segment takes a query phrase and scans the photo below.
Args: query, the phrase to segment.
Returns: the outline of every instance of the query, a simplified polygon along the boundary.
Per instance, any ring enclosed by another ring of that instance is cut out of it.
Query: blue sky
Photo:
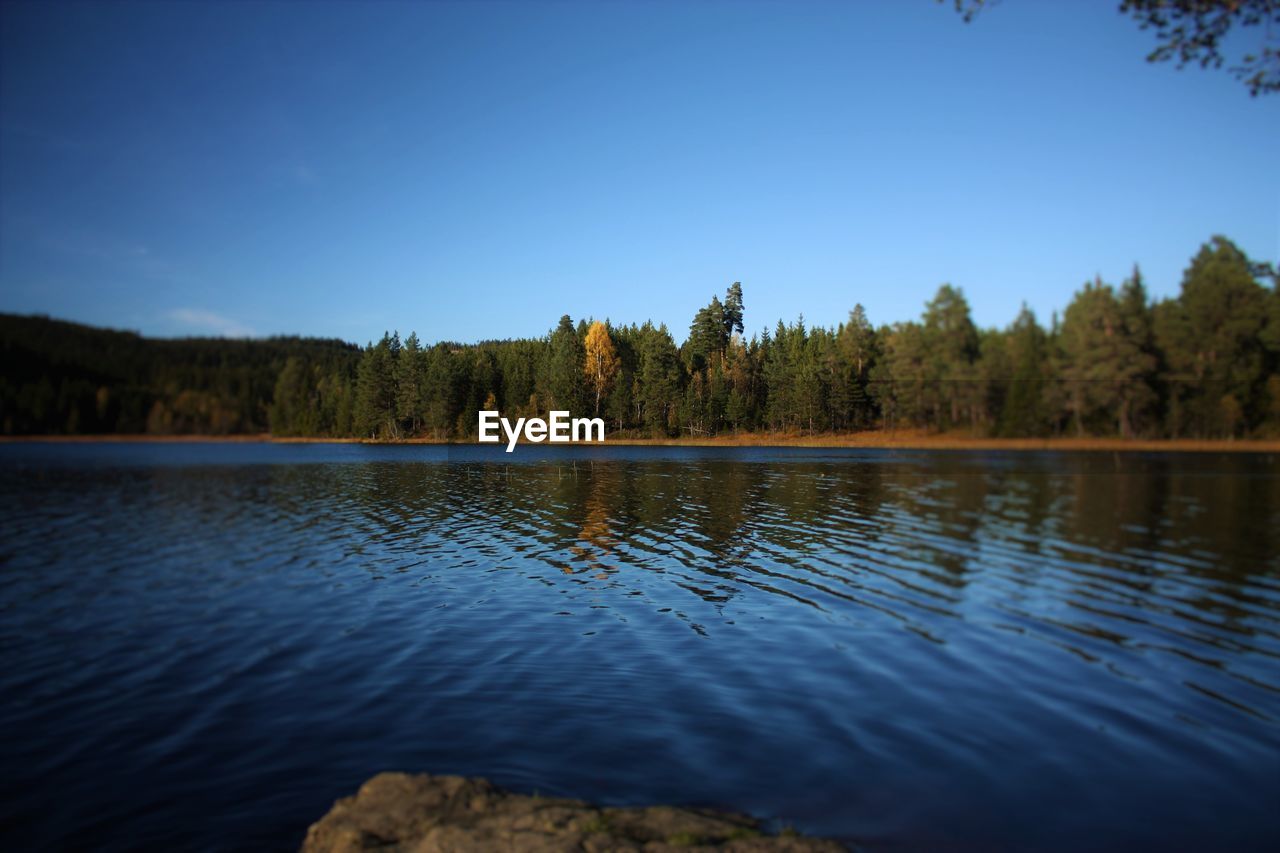
[[[0,52],[0,308],[164,335],[302,333],[366,342],[388,329],[460,341],[543,334],[563,314],[666,322],[682,340],[694,311],[736,279],[744,283],[748,332],[803,314],[809,323],[836,324],[860,301],[876,324],[914,317],[942,281],[962,286],[981,325],[1005,325],[1026,300],[1044,321],[1095,274],[1117,283],[1139,262],[1154,295],[1174,295],[1188,258],[1213,234],[1226,234],[1256,259],[1276,261],[1280,245],[1280,96],[1253,98],[1228,74],[1144,63],[1154,38],[1117,13],[1115,0],[1005,0],[968,25],[931,0],[872,3],[447,3],[3,4]]]

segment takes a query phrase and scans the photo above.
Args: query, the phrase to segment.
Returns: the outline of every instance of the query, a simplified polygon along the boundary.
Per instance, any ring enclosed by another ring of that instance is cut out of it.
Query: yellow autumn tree
[[[585,355],[584,372],[590,388],[595,392],[595,411],[598,416],[602,397],[611,389],[620,367],[620,360],[604,322],[595,321],[589,329],[585,341]]]

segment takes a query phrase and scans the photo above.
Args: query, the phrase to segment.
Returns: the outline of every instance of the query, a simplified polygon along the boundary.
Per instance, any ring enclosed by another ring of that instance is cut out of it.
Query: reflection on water
[[[1066,847],[1137,844],[1268,846],[1280,832],[1280,465],[1266,456],[985,454],[578,449],[532,455],[430,447],[0,446],[0,640],[6,653],[0,688],[5,754],[0,820],[24,846],[55,846],[86,838],[104,846],[295,847],[307,824],[373,772],[392,768],[486,775],[512,787],[618,803],[691,802],[749,811],[871,846]]]

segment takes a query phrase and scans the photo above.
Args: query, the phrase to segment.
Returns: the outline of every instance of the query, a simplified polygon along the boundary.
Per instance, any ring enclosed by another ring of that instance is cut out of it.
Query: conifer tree
[[[876,375],[875,393],[881,409],[886,410],[893,426],[926,426],[930,423],[931,413],[937,409],[935,381],[924,330],[919,323],[907,322],[897,324],[884,334],[884,359]]]
[[[877,349],[875,331],[868,319],[862,305],[858,303],[850,313],[848,321],[840,326],[837,335],[837,352],[839,367],[839,381],[844,385],[841,395],[848,409],[847,422],[855,428],[864,428],[872,423],[873,405],[868,385]]]
[[[444,438],[451,435],[460,413],[458,404],[461,373],[452,346],[439,342],[426,353],[426,386],[424,424],[437,438]]]
[[[269,412],[269,426],[273,435],[285,436],[317,434],[317,425],[309,415],[314,411],[307,381],[307,370],[302,360],[293,356],[288,358],[277,379]]]
[[[977,330],[971,319],[969,305],[960,289],[944,283],[926,306],[924,317],[924,345],[928,350],[928,395],[934,425],[939,428],[959,424],[964,411],[976,405],[973,364],[979,352]]]
[[[1087,430],[1106,432],[1108,424],[1124,438],[1134,435],[1130,408],[1136,400],[1144,400],[1149,390],[1142,388],[1146,378],[1155,368],[1154,358],[1143,352],[1139,339],[1130,334],[1121,302],[1110,287],[1097,279],[1079,291],[1065,312],[1061,335],[1064,377],[1069,385],[1070,415],[1078,435],[1083,435]]]
[[[1005,350],[1009,367],[1008,382],[999,411],[998,434],[1009,437],[1040,436],[1049,430],[1049,418],[1045,403],[1045,390],[1048,352],[1047,336],[1036,320],[1034,313],[1024,303],[1017,317],[1004,337]]]
[[[396,381],[396,361],[400,348],[399,335],[385,334],[376,345],[368,345],[359,366],[357,385],[356,426],[362,436],[398,438],[399,434],[396,417],[397,386]]]
[[[582,341],[568,314],[561,317],[557,327],[550,337],[544,370],[545,399],[548,408],[575,412],[581,409],[584,351]]]
[[[397,360],[398,364],[397,411],[399,419],[407,423],[410,435],[416,434],[420,429],[426,393],[426,363],[416,333],[411,332],[401,346]]]
[[[735,332],[740,335],[744,333],[743,319],[744,315],[743,294],[740,282],[735,282],[728,288],[723,308],[724,338],[727,342]]]
[[[1158,357],[1155,344],[1152,312],[1144,282],[1139,267],[1135,264],[1132,275],[1122,285],[1118,296],[1120,317],[1124,335],[1137,351],[1138,355],[1120,388],[1118,422],[1120,434],[1126,437],[1146,431],[1153,418],[1158,396],[1155,388],[1158,365]]]
[[[665,325],[655,328],[648,321],[640,328],[640,343],[637,396],[642,412],[643,426],[655,435],[668,435],[673,425],[673,416],[681,389],[681,368],[678,351]]]
[[[1169,370],[1171,432],[1177,434],[1185,430],[1201,436],[1235,435],[1250,423],[1262,420],[1269,353],[1264,339],[1269,311],[1267,290],[1254,279],[1257,271],[1242,251],[1226,238],[1215,237],[1201,248],[1185,272],[1179,297],[1157,311],[1157,333]]]

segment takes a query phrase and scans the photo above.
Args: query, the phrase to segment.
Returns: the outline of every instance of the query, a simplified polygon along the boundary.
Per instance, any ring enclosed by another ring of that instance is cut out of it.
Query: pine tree
[[[727,342],[735,332],[740,335],[744,333],[743,319],[744,315],[743,293],[740,282],[734,282],[727,290],[723,310],[724,337]]]
[[[1115,431],[1125,438],[1133,435],[1131,405],[1152,395],[1145,384],[1155,367],[1155,359],[1142,349],[1140,340],[1132,335],[1125,323],[1125,311],[1113,290],[1098,279],[1078,292],[1064,315],[1061,336],[1064,375],[1069,387],[1070,414],[1076,433],[1082,435],[1087,431]]]
[[[926,306],[924,317],[924,342],[929,352],[929,399],[935,426],[940,428],[959,424],[965,410],[979,404],[975,392],[973,364],[979,353],[977,330],[971,319],[969,305],[960,289],[944,283]]]
[[[561,319],[556,329],[550,337],[544,371],[545,398],[550,409],[564,410],[574,412],[581,410],[584,351],[582,341],[569,316],[565,314]]]
[[[678,351],[665,325],[655,328],[647,321],[640,331],[640,355],[637,375],[638,385],[636,395],[642,410],[643,424],[647,430],[656,435],[668,434],[673,425],[673,418],[681,392],[681,367]]]
[[[459,403],[461,379],[461,370],[451,346],[440,342],[426,352],[426,387],[424,417],[424,426],[438,438],[449,437],[455,428],[461,411]]]
[[[840,326],[837,336],[838,379],[844,386],[841,395],[848,412],[847,419],[850,425],[856,428],[864,428],[870,424],[874,416],[872,400],[868,385],[877,350],[875,330],[870,323],[861,304],[857,304],[850,313],[848,322]]]
[[[874,372],[874,392],[881,409],[886,413],[891,426],[927,426],[931,421],[931,414],[938,408],[936,399],[937,387],[924,330],[919,323],[909,322],[897,324],[881,336],[884,341],[884,359]]]
[[[1181,292],[1175,301],[1158,306],[1156,314],[1157,336],[1169,369],[1170,401],[1170,431],[1175,435],[1187,429],[1200,436],[1234,435],[1265,417],[1268,351],[1264,340],[1269,312],[1268,291],[1254,279],[1258,270],[1234,244],[1222,237],[1215,237],[1199,251],[1184,274]]]
[[[407,422],[410,434],[416,434],[420,429],[425,400],[426,366],[424,354],[420,347],[416,333],[411,332],[401,346],[397,360],[399,382],[397,390],[397,415],[399,420]]]
[[[360,363],[357,382],[356,425],[360,434],[365,436],[398,438],[399,434],[396,416],[397,387],[396,380],[396,361],[400,348],[398,335],[385,334],[378,344],[368,346]]]
[[[269,422],[271,433],[277,436],[309,435],[316,433],[316,424],[308,416],[313,410],[307,382],[307,370],[300,358],[293,356],[287,359],[277,379],[269,412]]]
[[[723,352],[729,338],[726,329],[724,309],[718,297],[713,297],[709,304],[697,312],[690,326],[689,335],[683,348],[685,361],[691,373],[705,370],[708,358],[713,354]]]
[[[1155,386],[1157,380],[1158,358],[1155,344],[1152,311],[1140,270],[1135,263],[1132,276],[1123,283],[1118,297],[1120,317],[1123,333],[1139,353],[1120,389],[1118,419],[1119,432],[1126,437],[1147,431],[1153,419],[1158,397]]]
[[[1049,417],[1045,404],[1045,391],[1048,351],[1047,335],[1037,322],[1034,314],[1024,303],[1017,317],[1004,337],[1005,349],[1010,370],[1007,387],[999,411],[998,434],[1009,437],[1017,437],[1043,435],[1049,429]]]

